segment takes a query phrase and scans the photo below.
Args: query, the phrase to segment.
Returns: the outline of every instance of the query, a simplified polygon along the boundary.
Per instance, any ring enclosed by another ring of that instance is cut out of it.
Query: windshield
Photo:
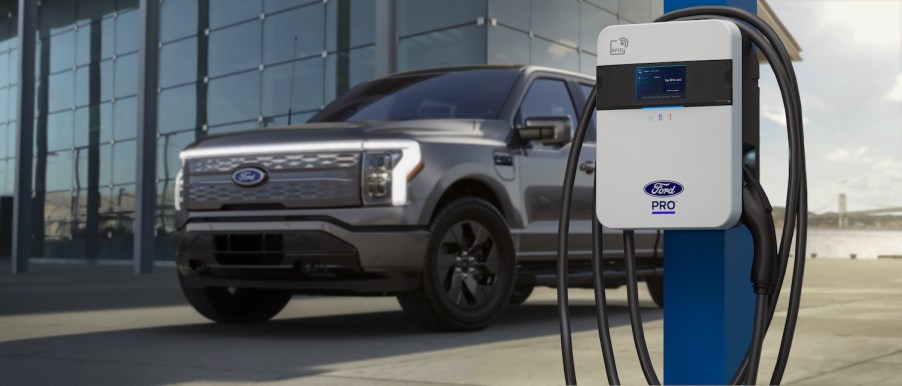
[[[423,119],[497,119],[506,100],[519,75],[518,71],[507,69],[476,70],[418,74],[380,79],[360,85],[331,103],[323,110],[311,119],[310,122],[331,122],[376,120],[381,121],[397,121]]]

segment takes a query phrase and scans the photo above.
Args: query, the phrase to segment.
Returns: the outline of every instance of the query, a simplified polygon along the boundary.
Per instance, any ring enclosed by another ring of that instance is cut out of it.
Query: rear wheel
[[[497,209],[485,200],[473,198],[455,200],[443,209],[430,226],[430,237],[419,289],[397,295],[399,302],[406,314],[423,327],[431,330],[460,331],[478,330],[487,327],[505,308],[510,298],[514,282],[515,259],[513,242],[506,222]]]
[[[664,276],[654,276],[646,278],[646,282],[648,289],[649,293],[656,305],[657,305],[661,308],[664,308]]]
[[[291,292],[272,290],[226,287],[211,287],[193,288],[183,286],[183,292],[186,298],[195,310],[205,317],[218,323],[230,324],[247,323],[260,323],[268,321],[282,310],[290,300],[292,296]]]

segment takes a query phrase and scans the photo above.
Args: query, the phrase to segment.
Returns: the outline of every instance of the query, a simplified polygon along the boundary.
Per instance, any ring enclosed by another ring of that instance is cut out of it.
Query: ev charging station
[[[577,129],[565,176],[559,233],[558,294],[565,381],[576,384],[567,307],[566,270],[567,231],[575,161],[593,110],[597,112],[596,220],[610,228],[623,230],[628,299],[634,340],[641,367],[649,384],[660,384],[648,354],[638,305],[633,230],[664,229],[665,276],[664,341],[665,384],[756,384],[761,347],[776,306],[794,236],[796,250],[787,321],[771,384],[780,383],[785,369],[801,295],[807,225],[807,198],[801,108],[794,72],[786,50],[773,29],[756,16],[755,0],[724,0],[711,7],[713,1],[665,0],[665,13],[656,23],[609,26],[598,35],[597,82]],[[786,219],[778,249],[769,200],[758,182],[759,108],[757,50],[761,50],[778,77],[787,116],[790,157]],[[600,340],[609,384],[619,384],[607,323],[600,248],[594,247],[593,268]]]

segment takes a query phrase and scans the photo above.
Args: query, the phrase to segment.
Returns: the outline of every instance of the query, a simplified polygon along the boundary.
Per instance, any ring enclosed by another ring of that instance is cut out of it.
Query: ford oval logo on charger
[[[674,181],[663,180],[659,181],[654,181],[644,186],[645,193],[651,196],[658,197],[670,197],[678,195],[683,192],[684,188],[680,183]]]
[[[237,185],[243,187],[253,187],[262,184],[267,179],[267,173],[262,169],[254,167],[247,167],[236,170],[232,175],[232,181]]]

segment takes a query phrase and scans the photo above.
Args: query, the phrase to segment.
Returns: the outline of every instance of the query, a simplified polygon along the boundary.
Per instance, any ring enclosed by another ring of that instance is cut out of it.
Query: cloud
[[[873,162],[873,159],[869,157],[864,157],[868,152],[868,147],[861,147],[855,150],[843,149],[838,149],[834,151],[829,153],[825,156],[828,160],[835,161],[863,161],[867,163]]]
[[[891,101],[898,102],[902,102],[902,72],[896,76],[896,81],[894,86],[890,92],[885,97]]]

